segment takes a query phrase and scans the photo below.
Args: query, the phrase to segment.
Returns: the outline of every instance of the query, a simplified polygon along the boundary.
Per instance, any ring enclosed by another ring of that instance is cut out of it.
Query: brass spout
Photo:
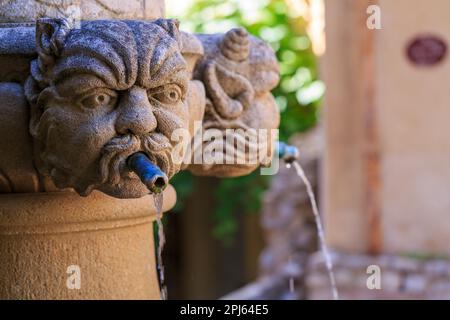
[[[139,152],[130,156],[127,160],[127,164],[129,168],[138,175],[143,184],[145,184],[151,193],[160,193],[167,187],[168,183],[168,177],[157,165],[153,164],[150,160],[144,153]]]

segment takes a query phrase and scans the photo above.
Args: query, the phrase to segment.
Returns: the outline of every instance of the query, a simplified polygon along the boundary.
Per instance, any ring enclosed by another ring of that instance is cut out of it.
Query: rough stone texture
[[[22,86],[19,83],[8,82],[4,83],[0,83],[0,95],[2,98],[2,105],[0,115],[0,135],[2,138],[2,156],[0,156],[0,192],[33,192],[39,189],[39,180],[35,172],[33,161],[33,153],[31,139],[28,128],[29,124],[29,107],[24,95]]]
[[[376,256],[352,254],[333,251],[332,257],[337,285],[341,299],[450,299],[450,261],[446,259],[418,259],[393,255],[380,255]],[[321,252],[317,252],[309,257],[305,275],[305,289],[307,299],[332,299],[330,283]],[[381,289],[368,289],[367,280],[372,273],[368,274],[366,268],[371,265],[380,266]]]
[[[0,261],[0,299],[159,299],[160,295],[155,266],[152,222],[155,218],[155,207],[151,196],[135,199],[116,199],[94,191],[89,197],[81,198],[74,192],[54,192],[52,193],[12,194],[0,194]],[[65,285],[69,276],[66,269],[72,265],[79,265],[81,273],[81,288],[71,290]],[[163,211],[168,211],[175,203],[175,190],[170,186],[164,193]]]
[[[134,152],[144,152],[170,178],[182,168],[180,161],[176,162],[173,157],[180,142],[172,138],[172,134],[182,128],[191,135],[210,129],[225,133],[226,129],[243,129],[247,132],[235,132],[230,144],[225,134],[221,140],[207,139],[200,146],[222,143],[215,152],[237,152],[241,146],[235,139],[244,139],[244,156],[246,163],[221,164],[195,165],[188,167],[193,173],[204,175],[233,176],[245,174],[270,161],[273,149],[273,142],[270,129],[276,129],[279,121],[278,111],[270,90],[278,83],[278,68],[274,52],[260,40],[249,36],[244,29],[234,29],[224,35],[200,35],[196,37],[178,30],[178,23],[173,20],[160,19],[149,22],[108,20],[83,22],[76,28],[68,20],[43,18],[37,21],[35,34],[25,27],[0,28],[0,37],[12,46],[3,45],[0,52],[5,64],[13,62],[15,57],[22,57],[23,64],[30,63],[29,77],[19,79],[30,107],[26,108],[23,99],[16,99],[10,94],[21,95],[21,89],[12,83],[17,72],[6,72],[2,79],[4,92],[0,98],[9,110],[8,121],[22,123],[28,115],[33,147],[33,163],[37,170],[29,166],[23,168],[24,174],[33,178],[29,182],[17,181],[7,167],[2,168],[0,190],[7,193],[12,190],[51,191],[57,189],[74,188],[80,195],[87,195],[95,188],[118,198],[138,198],[149,192],[135,174],[128,169],[125,160]],[[8,153],[9,144],[0,145],[4,163],[14,163],[16,158],[29,158],[30,140],[25,134],[17,145],[17,153]],[[255,140],[245,135],[265,128],[267,141]],[[263,156],[254,163],[249,162],[248,153],[266,147]]]
[[[274,142],[271,130],[279,127],[279,113],[274,99],[270,92],[277,84],[279,80],[279,73],[278,64],[273,50],[261,40],[248,35],[247,31],[242,28],[236,28],[222,35],[198,35],[205,49],[204,57],[199,63],[194,73],[194,78],[202,80],[205,85],[207,98],[203,125],[204,129],[218,129],[222,132],[223,138],[204,142],[199,146],[205,150],[209,148],[216,150],[216,154],[226,153],[234,155],[238,164],[231,165],[227,164],[193,164],[187,168],[196,175],[233,176],[246,175],[261,165],[269,165],[272,158]],[[251,150],[258,152],[258,156],[253,162],[249,156]],[[239,129],[243,132],[226,133],[227,129]],[[260,128],[268,131],[260,136]],[[244,141],[241,145],[238,141]],[[241,166],[238,161],[242,161]]]
[[[274,53],[264,42],[249,36],[244,29],[234,29],[224,35],[192,35],[178,31],[178,21],[163,19],[163,1],[151,0],[36,1],[11,0],[0,2],[0,121],[4,124],[0,129],[0,202],[0,298],[47,299],[159,298],[155,267],[152,228],[154,209],[149,207],[148,190],[126,164],[126,160],[132,153],[143,152],[170,178],[183,167],[173,159],[177,141],[171,139],[178,128],[189,132],[188,144],[198,130],[215,128],[223,131],[228,128],[257,129],[275,129],[279,124],[278,110],[270,91],[278,81],[278,68]],[[233,176],[248,173],[271,158],[273,147],[270,138],[264,157],[250,165],[229,165],[190,167],[193,172],[204,175]],[[78,265],[81,269],[81,290],[68,290],[65,284],[69,265]],[[164,212],[174,205],[175,192],[169,187],[166,191]]]
[[[36,26],[36,39],[38,59],[32,61],[31,74],[25,85],[25,93],[31,105],[30,130],[35,142],[35,162],[40,173],[45,176],[49,176],[58,188],[73,188],[82,195],[87,195],[94,189],[98,189],[110,195],[122,198],[140,197],[148,193],[147,187],[126,167],[126,160],[132,153],[143,152],[170,178],[180,169],[180,165],[171,160],[171,153],[176,143],[171,140],[172,133],[179,129],[189,130],[190,111],[202,106],[202,100],[188,101],[187,97],[199,97],[203,91],[201,87],[191,84],[186,62],[182,57],[179,30],[174,20],[157,20],[153,22],[111,20],[83,22],[80,29],[71,29],[66,20],[40,19]],[[192,90],[200,90],[199,93],[187,94]],[[198,118],[191,121],[202,121]]]
[[[268,299],[275,300],[297,300],[305,298],[304,286],[302,281],[305,271],[303,267],[304,256],[300,259],[292,260],[291,263],[285,265],[274,273],[270,275],[260,277],[255,281],[237,290],[232,292],[221,298],[224,300],[264,300]],[[293,289],[291,292],[290,288],[292,284]]]
[[[116,19],[152,19],[164,17],[164,1],[158,0],[129,0],[125,1],[115,0],[21,0],[2,0],[0,3],[0,23],[33,22],[38,19],[44,17],[61,18],[74,16],[81,20]]]
[[[0,2],[0,112],[2,142],[0,148],[0,227],[0,299],[159,299],[160,295],[155,266],[152,221],[155,217],[155,207],[150,195],[139,199],[119,200],[94,191],[89,197],[83,198],[71,191],[42,193],[42,191],[57,191],[52,180],[38,173],[32,138],[30,134],[30,101],[25,98],[24,85],[30,78],[30,66],[39,54],[40,63],[37,69],[41,71],[54,61],[54,52],[62,47],[49,47],[56,43],[47,35],[64,29],[52,29],[58,25],[42,24],[43,29],[38,28],[43,36],[36,42],[35,21],[42,17],[64,17],[70,20],[74,28],[79,28],[80,20],[93,20],[101,18],[142,19],[162,18],[164,10],[163,0],[121,1],[100,0],[88,1],[50,1],[7,0]],[[81,268],[81,289],[69,290],[66,284],[69,277],[68,267],[75,265]],[[173,188],[169,186],[164,193],[163,212],[174,206],[176,197]],[[82,158],[89,146],[77,151]],[[37,81],[39,86],[45,80],[43,75]],[[75,131],[74,121],[65,124],[70,124]],[[195,57],[192,47],[190,53]]]

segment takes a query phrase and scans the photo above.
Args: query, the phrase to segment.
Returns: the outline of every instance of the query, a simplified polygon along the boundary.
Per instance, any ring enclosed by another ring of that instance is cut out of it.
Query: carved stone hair
[[[42,112],[39,105],[39,97],[50,84],[56,84],[74,74],[92,74],[97,76],[109,86],[117,90],[123,90],[130,87],[136,82],[142,85],[146,84],[155,86],[162,78],[175,73],[188,80],[186,64],[180,51],[180,39],[177,20],[159,19],[152,22],[140,21],[123,21],[103,20],[82,22],[80,29],[72,29],[66,19],[49,19],[45,18],[37,20],[36,27],[36,48],[38,56],[31,64],[30,75],[25,84],[25,94],[32,108],[30,128],[33,136],[33,123],[38,120]]]

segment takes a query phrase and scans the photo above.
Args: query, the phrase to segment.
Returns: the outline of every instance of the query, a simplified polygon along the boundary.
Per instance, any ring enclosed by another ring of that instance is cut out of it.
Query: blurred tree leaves
[[[194,0],[187,10],[181,15],[177,14],[175,18],[180,19],[182,30],[199,33],[222,33],[236,26],[244,26],[252,34],[266,41],[275,51],[280,64],[280,82],[273,92],[280,110],[281,119],[280,130],[280,139],[285,141],[294,133],[307,130],[318,122],[318,106],[325,90],[324,84],[317,77],[316,58],[311,49],[311,42],[306,32],[307,21],[299,15],[283,0]],[[247,213],[257,213],[260,208],[263,194],[269,183],[270,178],[266,176],[261,176],[258,170],[252,174],[244,177],[226,179],[222,179],[215,193],[217,200],[217,206],[214,216],[216,222],[215,235],[226,242],[230,242],[237,227],[235,216],[238,212]],[[189,173],[183,172],[175,177],[172,181],[177,191],[179,200],[177,207],[181,208],[184,198],[188,196],[192,186],[192,178]]]

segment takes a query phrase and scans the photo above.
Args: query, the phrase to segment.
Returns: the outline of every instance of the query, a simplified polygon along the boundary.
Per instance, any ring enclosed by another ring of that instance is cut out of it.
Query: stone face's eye
[[[84,108],[89,109],[93,109],[101,107],[110,106],[114,104],[115,104],[116,95],[115,92],[111,91],[112,92],[97,92],[89,95],[82,98],[81,103]]]
[[[182,95],[180,87],[177,85],[171,84],[173,85],[169,85],[157,88],[157,89],[149,92],[149,97],[150,97],[164,104],[174,104],[180,101]]]

